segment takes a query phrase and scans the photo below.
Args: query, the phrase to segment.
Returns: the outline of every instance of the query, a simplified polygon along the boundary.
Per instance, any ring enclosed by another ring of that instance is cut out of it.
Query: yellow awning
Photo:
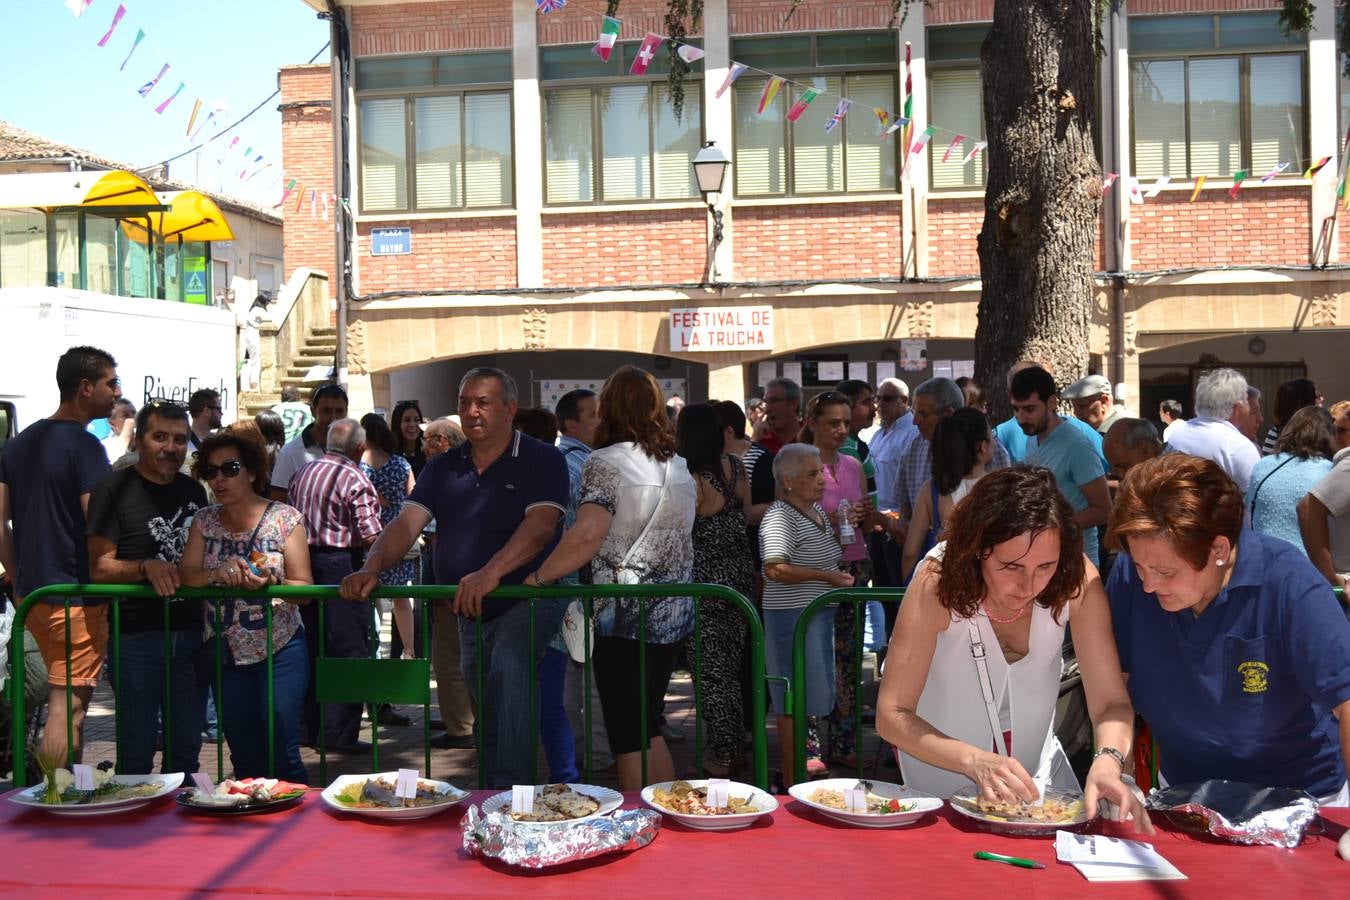
[[[158,206],[161,202],[149,184],[133,173],[124,171],[86,171],[82,172],[57,172],[22,174],[0,176],[0,208],[51,210],[64,207],[95,206]]]
[[[164,192],[157,195],[159,204],[170,207],[166,210],[147,212],[151,227],[160,241],[172,241],[180,238],[184,241],[230,241],[235,237],[223,213],[210,197],[196,191]],[[142,243],[146,242],[145,227],[139,219],[128,218],[122,221],[123,230],[131,238]]]

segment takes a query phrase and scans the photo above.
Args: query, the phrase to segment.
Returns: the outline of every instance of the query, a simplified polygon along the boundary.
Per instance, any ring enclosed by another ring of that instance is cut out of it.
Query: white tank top
[[[1057,786],[1077,787],[1076,781],[1064,783],[1065,765],[1055,765],[1063,756],[1051,731],[1063,668],[1062,646],[1068,610],[1058,624],[1049,610],[1038,604],[1032,608],[1028,655],[1010,665],[999,648],[998,639],[988,618],[982,612],[973,619],[986,650],[986,662],[995,698],[1005,698],[1010,712],[1007,721],[999,723],[1012,731],[1012,753],[1033,777],[1041,773]],[[995,746],[972,649],[967,619],[954,616],[948,628],[939,634],[927,678],[916,713],[942,734],[992,752]],[[929,765],[901,752],[900,765],[906,786],[945,799],[970,783],[966,776]],[[938,544],[925,558],[940,558],[946,542]]]

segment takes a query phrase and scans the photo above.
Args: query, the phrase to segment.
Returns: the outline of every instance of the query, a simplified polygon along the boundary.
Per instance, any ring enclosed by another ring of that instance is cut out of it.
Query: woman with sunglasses
[[[302,706],[308,683],[308,657],[299,610],[292,602],[272,600],[272,639],[269,647],[266,626],[267,599],[237,597],[221,601],[218,619],[215,601],[205,601],[207,640],[219,639],[223,667],[218,708],[236,778],[268,776],[306,784],[307,772],[299,754]],[[234,425],[205,439],[193,467],[194,476],[207,483],[218,503],[196,514],[180,563],[181,583],[194,588],[209,585],[254,590],[276,584],[311,585],[312,581],[306,533],[301,514],[289,505],[265,499],[270,474],[261,434],[251,425]],[[268,771],[266,739],[267,658],[272,658],[275,768]]]
[[[419,476],[427,461],[423,448],[423,438],[422,427],[424,420],[418,401],[414,400],[397,401],[389,419],[389,428],[393,435],[394,450],[411,465],[414,477]]]

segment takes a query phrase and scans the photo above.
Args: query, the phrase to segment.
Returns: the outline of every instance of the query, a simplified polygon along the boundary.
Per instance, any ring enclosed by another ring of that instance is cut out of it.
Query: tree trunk
[[[1095,0],[995,0],[993,25],[981,49],[987,149],[986,217],[978,240],[982,285],[975,342],[976,377],[990,399],[991,413],[997,422],[1009,415],[1005,377],[1012,363],[1024,358],[1046,363],[1061,386],[1083,376],[1087,361],[1101,177],[1093,142],[1097,88]]]

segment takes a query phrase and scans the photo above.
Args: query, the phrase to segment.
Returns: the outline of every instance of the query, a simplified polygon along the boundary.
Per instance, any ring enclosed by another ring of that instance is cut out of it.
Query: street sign
[[[183,268],[184,286],[184,295],[186,302],[205,305],[208,301],[206,270],[206,261],[204,257],[189,257],[184,260]]]
[[[411,228],[407,227],[399,228],[376,228],[371,230],[371,256],[399,255],[411,255]]]

